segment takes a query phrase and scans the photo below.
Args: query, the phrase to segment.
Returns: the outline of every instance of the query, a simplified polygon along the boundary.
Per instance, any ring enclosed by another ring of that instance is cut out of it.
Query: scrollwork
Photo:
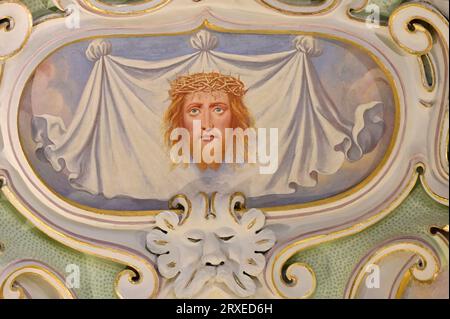
[[[32,260],[19,260],[5,267],[2,273],[0,273],[0,299],[24,299],[33,297],[33,291],[26,291],[25,288],[17,282],[22,278],[29,275],[37,277],[42,280],[52,288],[53,288],[59,298],[64,299],[73,299],[77,297],[72,289],[68,288],[63,278],[52,268],[38,261]]]
[[[151,261],[137,252],[131,251],[124,247],[112,247],[103,243],[95,243],[79,239],[73,235],[53,225],[42,220],[42,216],[40,216],[23,202],[13,191],[10,187],[7,178],[2,176],[2,171],[0,171],[0,181],[2,185],[1,189],[3,193],[8,200],[16,209],[36,227],[55,240],[78,251],[110,260],[122,264],[127,265],[134,270],[127,269],[119,273],[116,278],[115,292],[119,298],[128,299],[142,299],[155,297],[159,288],[159,279],[157,274]]]
[[[365,282],[365,279],[368,275],[367,269],[369,265],[372,266],[382,267],[390,264],[383,265],[383,260],[392,255],[402,253],[411,253],[403,258],[408,260],[405,262],[406,267],[401,268],[399,275],[394,278],[401,278],[390,282],[386,280],[383,284],[386,286],[381,289],[390,292],[386,297],[399,297],[400,293],[391,293],[402,289],[405,285],[405,278],[409,280],[411,277],[421,282],[432,282],[437,275],[440,269],[440,261],[435,250],[426,242],[418,238],[408,238],[398,238],[390,241],[372,250],[358,265],[354,271],[347,288],[345,295],[346,298],[358,298],[360,295],[360,290]],[[394,268],[390,271],[394,271]]]
[[[143,271],[138,271],[132,268],[127,268],[122,271],[116,276],[114,288],[116,295],[121,299],[147,299],[156,297],[157,288],[157,279],[152,269],[151,269],[150,273],[146,268],[143,273]],[[148,279],[144,280],[144,278],[148,278],[152,278],[152,276],[154,281],[149,282]],[[145,293],[145,291],[152,291],[152,294]]]
[[[420,174],[420,169],[421,165],[417,165],[413,171],[413,175],[399,196],[387,207],[376,215],[363,222],[341,230],[326,234],[318,234],[314,236],[292,241],[279,247],[272,255],[269,260],[266,269],[266,278],[270,289],[279,296],[285,298],[307,298],[314,294],[316,286],[315,274],[312,268],[303,263],[294,263],[290,265],[287,264],[290,258],[303,251],[321,244],[352,235],[360,232],[387,216],[393,210],[401,204],[411,191],[416,184]]]
[[[447,156],[448,124],[448,64],[449,44],[448,21],[431,5],[424,3],[407,3],[397,8],[391,15],[389,21],[389,31],[395,43],[407,53],[416,57],[422,80],[421,86],[423,89],[417,99],[417,104],[433,112],[433,128],[432,133],[427,141],[430,145],[427,159],[423,159],[423,171],[420,176],[422,184],[430,196],[441,204],[448,205],[448,160]]]
[[[428,184],[427,180],[426,169],[425,165],[421,163],[420,165],[419,163],[419,173],[420,181],[424,189],[431,198],[436,201],[444,205],[448,206],[449,202],[448,197],[446,197],[442,196],[434,191],[432,187]]]
[[[2,44],[0,47],[0,63],[5,60],[17,54],[25,45],[31,33],[33,23],[31,14],[27,7],[20,2],[15,0],[9,0],[0,2],[0,43]],[[1,70],[2,66],[0,66],[0,76],[1,74]]]
[[[147,240],[148,249],[158,256],[158,268],[165,278],[174,282],[175,294],[179,296],[195,296],[201,286],[212,278],[222,283],[237,296],[251,296],[255,293],[257,281],[266,264],[264,253],[271,250],[276,238],[265,225],[266,217],[258,210],[245,210],[245,195],[238,193],[226,197],[216,193],[209,195],[202,193],[193,200],[183,195],[176,196],[170,202],[170,212],[161,213],[157,218],[157,227],[151,231]],[[305,263],[286,264],[294,254],[314,246],[359,232],[385,217],[408,195],[419,176],[428,193],[440,202],[448,204],[448,199],[434,193],[435,185],[429,184],[423,169],[419,175],[416,171],[411,181],[399,182],[400,187],[405,186],[405,192],[395,191],[395,198],[378,198],[380,202],[388,202],[381,212],[352,226],[347,224],[345,229],[308,238],[294,239],[287,245],[281,246],[271,257],[266,269],[266,280],[273,292],[282,297],[291,298],[306,298],[313,295],[317,285],[314,270]],[[47,222],[18,196],[22,193],[12,189],[7,183],[4,190],[8,198],[26,218],[51,237],[72,248],[128,265],[128,267],[116,276],[115,291],[120,298],[142,298],[155,297],[159,287],[159,279],[151,261],[142,255],[128,252],[126,247],[118,248],[110,243],[106,245],[85,241],[81,241]],[[417,4],[408,4],[397,9],[390,20],[389,29],[395,42],[415,58],[433,52],[432,32],[428,29],[429,25],[438,32],[444,48],[448,50],[448,34],[441,30],[448,30],[448,22],[430,7]],[[0,27],[0,42],[8,45],[0,47],[0,80],[4,65],[3,61],[17,54],[26,42],[31,31],[32,23],[30,13],[16,2],[11,1],[0,4],[0,19],[6,17]],[[107,16],[137,15],[158,9],[170,1],[147,1],[121,8],[107,5],[98,0],[79,0],[84,14],[88,11]],[[319,14],[333,10],[338,0],[325,0],[322,10],[314,9],[307,13],[301,11],[301,7],[287,10],[275,9],[287,14]],[[448,187],[448,125],[441,130],[439,145],[441,158],[446,158],[447,189]],[[410,271],[419,278],[427,278],[435,269],[428,254],[424,256],[425,269],[415,267]],[[295,34],[285,28],[284,21],[274,19],[278,26],[266,33]],[[199,246],[193,249],[196,253],[182,258],[182,247],[190,244]],[[111,21],[104,17],[96,16],[104,30],[109,30]],[[202,275],[196,278],[197,273],[188,271],[200,269],[189,265],[203,260],[205,268],[197,272]],[[309,204],[295,208],[303,216],[313,215],[310,211],[300,211]],[[282,213],[266,210],[271,217],[281,219]],[[220,20],[220,9],[216,12],[212,9],[211,19]],[[59,7],[64,10],[69,1],[55,0]],[[420,167],[429,167],[427,173],[436,169],[426,160]],[[207,252],[209,246],[222,253],[211,256]],[[185,229],[200,237],[183,237]],[[238,245],[231,242],[235,238],[240,238],[239,243],[243,250],[238,253]],[[436,75],[436,87],[442,86],[442,77]],[[6,69],[9,83],[15,70]],[[431,99],[423,102],[429,106],[439,104]],[[122,20],[129,26],[136,27],[136,22]],[[260,0],[266,4],[273,3],[279,5],[279,1]],[[134,228],[140,227],[152,219],[153,215]],[[358,24],[354,21],[349,23],[348,31]],[[23,296],[19,291],[9,291],[12,295]],[[293,211],[293,207],[285,207],[279,211]],[[123,221],[131,216],[120,216],[117,220]],[[440,69],[440,61],[436,60],[436,72]],[[395,176],[395,168],[385,175]],[[21,31],[10,41],[11,33]],[[239,30],[243,33],[256,32],[252,30]],[[297,222],[297,216],[292,216],[292,223]],[[360,197],[356,199],[362,203],[366,197]],[[233,20],[225,15],[222,21]],[[89,19],[83,16],[87,23],[92,16],[89,12]],[[281,14],[272,14],[273,17],[280,18]],[[192,14],[191,20],[200,19]],[[8,107],[16,107],[12,101]],[[181,279],[177,288],[177,276]],[[141,21],[152,22],[141,17]],[[212,30],[221,31],[220,26]],[[377,189],[388,189],[383,185]],[[86,30],[94,25],[87,24]],[[291,28],[299,31],[292,23]],[[4,146],[1,138],[0,149]],[[154,24],[162,24],[161,19]],[[323,207],[326,214],[328,207]],[[328,202],[320,202],[325,206]],[[182,269],[190,269],[183,273]]]
[[[420,56],[429,53],[433,46],[433,38],[431,33],[424,24],[425,23],[429,25],[438,33],[446,48],[449,46],[448,31],[448,22],[439,12],[429,5],[416,3],[408,3],[397,8],[391,15],[389,21],[389,31],[394,41],[403,49],[408,53]]]

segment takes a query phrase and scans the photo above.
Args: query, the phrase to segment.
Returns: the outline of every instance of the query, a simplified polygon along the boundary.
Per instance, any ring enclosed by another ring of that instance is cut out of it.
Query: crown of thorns
[[[170,95],[173,97],[180,94],[186,94],[196,92],[204,92],[221,91],[240,97],[244,96],[246,92],[244,83],[237,78],[221,74],[216,72],[210,73],[196,73],[196,74],[180,76],[171,83]]]

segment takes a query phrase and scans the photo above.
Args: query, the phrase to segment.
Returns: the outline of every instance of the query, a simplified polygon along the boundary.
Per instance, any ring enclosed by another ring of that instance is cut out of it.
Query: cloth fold
[[[109,41],[101,39],[92,41],[86,52],[86,57],[95,63],[71,123],[66,127],[60,118],[48,115],[35,116],[32,121],[33,136],[37,151],[41,152],[56,171],[66,170],[69,182],[74,188],[110,198],[124,196],[139,199],[165,199],[191,185],[208,191],[215,187],[227,187],[233,190],[237,188],[252,197],[274,194],[287,194],[292,192],[292,183],[306,187],[316,187],[319,174],[329,175],[336,173],[346,160],[356,161],[375,148],[384,132],[383,103],[376,101],[358,106],[353,119],[344,118],[322,85],[310,59],[321,54],[322,50],[316,39],[310,36],[299,36],[294,39],[293,50],[271,54],[250,56],[225,53],[217,51],[218,39],[208,31],[202,30],[192,37],[190,45],[198,51],[192,54],[161,61],[144,61],[112,56],[112,46]],[[244,101],[256,120],[257,128],[278,128],[278,170],[272,175],[260,175],[254,165],[235,168],[224,165],[217,171],[200,171],[195,166],[174,168],[169,159],[169,151],[163,143],[161,125],[163,114],[170,103],[168,92],[171,81],[181,74],[212,71],[239,76],[249,89]]]

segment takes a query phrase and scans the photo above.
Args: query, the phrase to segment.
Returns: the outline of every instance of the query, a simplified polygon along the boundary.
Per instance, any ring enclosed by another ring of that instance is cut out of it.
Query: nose
[[[214,257],[209,259],[212,260],[207,262],[206,261],[205,266],[212,266],[216,267],[224,265],[226,263],[223,260],[221,261],[218,259]]]
[[[202,129],[205,130],[213,128],[213,127],[211,119],[209,112],[203,112],[202,114],[201,123]]]
[[[202,264],[206,266],[212,266],[216,267],[224,265],[225,263],[226,258],[221,249],[218,239],[213,236],[209,235],[205,240],[205,242],[203,248]]]

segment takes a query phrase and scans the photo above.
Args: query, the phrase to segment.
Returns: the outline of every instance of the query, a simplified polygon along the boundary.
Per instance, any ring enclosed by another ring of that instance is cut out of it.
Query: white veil
[[[251,56],[231,54],[215,51],[219,39],[203,29],[192,37],[191,45],[196,49],[195,53],[167,60],[155,61],[132,60],[111,55],[111,43],[101,39],[93,41],[89,46],[86,53],[87,58],[95,63],[71,123],[66,127],[60,118],[49,115],[40,115],[33,118],[33,139],[56,171],[67,170],[69,182],[74,188],[107,197],[125,196],[140,199],[167,198],[193,183],[199,188],[205,187],[209,191],[219,182],[234,190],[238,187],[249,196],[290,193],[294,190],[288,186],[292,183],[307,187],[316,186],[318,174],[332,174],[338,171],[346,160],[355,161],[374,149],[384,132],[383,104],[376,101],[358,106],[353,120],[344,118],[321,84],[310,58],[322,54],[317,41],[308,35],[295,37],[292,50],[273,54]],[[161,126],[162,117],[169,104],[169,82],[180,74],[215,71],[239,76],[249,89],[244,101],[256,120],[256,126],[263,128],[278,128],[279,142],[279,168],[274,175],[262,175],[253,169],[224,170],[200,172],[196,167],[174,169],[163,142]]]

